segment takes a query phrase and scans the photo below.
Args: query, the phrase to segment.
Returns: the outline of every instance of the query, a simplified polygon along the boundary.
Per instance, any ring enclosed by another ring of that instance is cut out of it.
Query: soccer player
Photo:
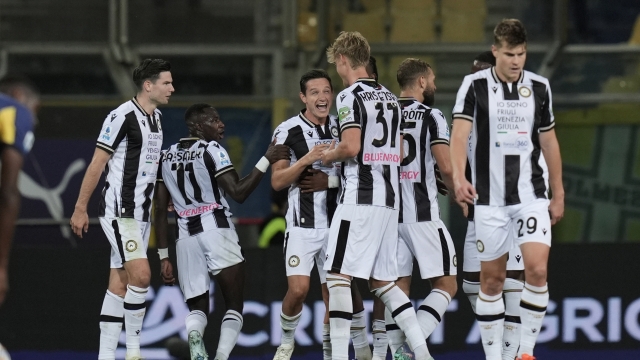
[[[512,360],[516,357],[520,339],[520,300],[523,287],[524,271],[524,261],[519,247],[515,246],[509,251],[506,276],[503,289],[503,295],[505,303],[505,312],[504,331],[502,341],[502,356],[504,360]],[[480,286],[480,262],[476,245],[476,237],[474,219],[473,205],[465,203],[467,214],[468,224],[464,247],[463,280],[463,289],[469,300],[474,313]],[[472,67],[472,73],[495,66],[495,58],[490,50],[475,57]],[[468,181],[472,181],[469,161],[467,161],[465,176]],[[468,150],[468,157],[473,159],[473,153]],[[474,142],[470,140],[471,145]]]
[[[159,59],[145,59],[133,72],[133,80],[138,90],[136,96],[119,106],[106,117],[97,141],[97,147],[83,180],[74,212],[70,221],[73,232],[80,237],[87,232],[89,223],[87,205],[103,171],[106,177],[99,210],[100,224],[111,246],[110,274],[108,287],[101,311],[100,324],[101,329],[99,359],[114,359],[123,320],[126,328],[126,360],[140,359],[140,334],[145,313],[145,299],[150,283],[150,271],[146,253],[150,229],[150,213],[162,140],[161,114],[157,107],[167,103],[174,90],[169,62]]]
[[[330,295],[329,301],[331,336],[333,359],[347,359],[350,324],[352,319],[352,306],[350,286],[352,277],[368,279],[371,291],[382,300],[393,315],[395,321],[406,334],[408,341],[418,360],[427,360],[430,356],[410,300],[394,282],[397,278],[397,229],[399,197],[398,174],[401,158],[400,109],[396,96],[368,76],[365,68],[370,58],[370,48],[366,39],[359,32],[342,32],[327,51],[328,62],[334,64],[346,88],[337,95],[337,103],[340,131],[340,144],[333,145],[322,153],[322,163],[341,162],[342,189],[338,206],[331,223],[325,270],[329,271],[327,282]]]
[[[401,188],[399,221],[398,268],[399,277],[396,284],[409,296],[414,257],[419,265],[421,277],[430,281],[432,290],[419,307],[417,317],[424,337],[428,338],[438,325],[457,289],[456,277],[457,271],[457,261],[455,249],[450,234],[440,218],[436,180],[434,166],[438,165],[444,181],[452,189],[451,168],[449,153],[449,129],[446,119],[440,110],[432,108],[436,91],[434,70],[425,62],[418,59],[408,58],[401,63],[397,71],[397,80],[401,89],[399,100],[404,122],[404,142],[405,156],[400,167],[400,184]],[[399,330],[388,330],[392,353],[403,344],[405,338]],[[388,329],[394,325],[391,313],[386,311],[386,321]]]
[[[289,149],[285,146],[270,146],[250,174],[240,179],[226,151],[218,142],[224,137],[224,125],[215,109],[209,104],[194,104],[186,110],[185,119],[190,135],[162,152],[157,180],[155,220],[160,258],[168,260],[167,224],[167,206],[171,198],[177,216],[178,232],[176,248],[179,283],[190,312],[185,320],[191,359],[208,359],[202,338],[206,327],[209,304],[209,273],[213,274],[221,289],[227,310],[222,322],[219,342],[215,360],[227,360],[238,338],[243,322],[243,297],[245,272],[244,259],[224,193],[241,204],[254,191],[270,164],[289,157]],[[172,269],[163,262],[161,270],[165,284],[174,284]]]
[[[294,333],[300,319],[303,303],[308,293],[311,269],[317,264],[325,302],[328,303],[328,292],[326,288],[326,273],[323,269],[329,226],[336,208],[339,183],[337,166],[322,167],[319,160],[321,154],[338,135],[337,118],[329,114],[333,100],[333,87],[329,76],[324,70],[310,70],[300,78],[300,99],[306,106],[299,114],[285,121],[276,128],[274,135],[277,144],[287,145],[291,150],[291,160],[281,160],[273,166],[272,185],[276,191],[289,186],[287,221],[287,231],[285,237],[285,259],[288,284],[288,290],[282,303],[281,322],[282,332],[281,343],[274,357],[275,360],[285,360],[290,358],[294,347]],[[364,308],[361,298],[359,304],[361,326],[351,332],[357,359],[370,360],[371,356],[364,320]],[[323,332],[323,354],[325,358],[331,359],[330,331],[327,312]]]
[[[465,77],[459,90],[453,113],[454,123],[451,144],[454,184],[457,201],[473,204],[478,257],[481,262],[480,286],[476,308],[486,359],[501,359],[505,311],[502,295],[506,272],[507,254],[514,244],[519,245],[523,255],[526,282],[522,291],[520,307],[521,327],[520,347],[517,356],[522,360],[533,359],[533,349],[541,327],[549,297],[547,285],[547,264],[551,241],[551,226],[562,218],[564,210],[564,196],[560,152],[554,129],[551,94],[548,79],[523,70],[526,57],[526,30],[518,19],[505,19],[495,27],[492,52],[496,59],[496,66]],[[470,161],[473,184],[464,178],[469,138],[473,128],[472,144],[473,156]],[[549,189],[552,195],[549,201]]]
[[[0,80],[0,130],[0,158],[2,165],[0,175],[0,226],[1,230],[0,235],[0,305],[3,303],[9,289],[8,273],[9,257],[15,225],[19,212],[21,197],[18,187],[18,178],[23,165],[24,158],[31,150],[34,140],[33,128],[36,124],[36,112],[39,105],[39,93],[33,84],[27,80],[19,77],[9,76]]]

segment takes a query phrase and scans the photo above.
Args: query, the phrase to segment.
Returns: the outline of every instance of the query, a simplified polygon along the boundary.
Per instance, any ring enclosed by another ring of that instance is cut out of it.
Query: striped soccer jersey
[[[340,92],[337,97],[336,104],[339,119],[340,133],[350,128],[360,128],[362,133],[360,142],[361,148],[359,154],[354,158],[347,160],[341,163],[342,191],[339,198],[340,204],[349,204],[382,206],[394,209],[399,209],[399,180],[398,176],[400,164],[400,131],[401,119],[400,106],[395,95],[372,79],[359,79],[352,85]]]
[[[114,110],[106,117],[97,141],[97,147],[112,155],[105,168],[106,179],[100,203],[99,217],[113,217],[134,218],[141,221],[150,222],[150,211],[154,190],[163,137],[161,125],[162,117],[160,111],[156,109],[153,114],[147,114],[134,98],[124,103]]]
[[[288,198],[288,208],[286,216],[287,227],[296,227],[322,229],[330,227],[331,220],[337,206],[338,189],[334,188],[310,193],[301,193],[298,184],[294,183],[289,187]],[[289,146],[291,153],[291,165],[308,153],[315,146],[321,144],[329,144],[338,137],[337,118],[330,115],[323,126],[314,124],[304,116],[304,109],[299,114],[283,122],[275,129],[274,136],[277,144],[283,144]],[[319,160],[311,166],[332,176],[338,176],[337,166],[326,167],[322,166]]]
[[[158,179],[164,183],[172,198],[178,223],[178,237],[183,238],[218,228],[234,228],[233,224],[230,219],[231,215],[223,190],[219,188],[216,178],[223,174],[234,169],[226,150],[215,141],[207,142],[198,138],[184,138],[162,153]]]
[[[400,169],[401,204],[399,218],[399,223],[412,223],[426,221],[434,221],[440,218],[437,194],[438,192],[436,183],[434,166],[436,165],[435,159],[431,152],[431,146],[439,144],[449,145],[449,128],[445,118],[440,110],[430,108],[413,98],[399,98],[404,124],[403,129],[405,155]]]
[[[466,76],[459,90],[452,117],[473,121],[473,135],[470,142],[473,155],[470,159],[471,174],[478,196],[477,205],[503,206],[524,203],[540,198],[547,198],[548,188],[548,168],[540,148],[539,133],[553,129],[555,124],[552,109],[551,92],[547,78],[523,70],[517,82],[507,83],[500,81],[494,67]]]

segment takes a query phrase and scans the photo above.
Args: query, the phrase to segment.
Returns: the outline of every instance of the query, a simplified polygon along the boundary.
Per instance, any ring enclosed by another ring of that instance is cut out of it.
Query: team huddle
[[[357,360],[385,359],[389,347],[395,359],[432,360],[426,341],[438,325],[457,290],[458,259],[452,239],[439,214],[438,192],[452,197],[469,219],[464,247],[463,290],[468,297],[479,324],[486,359],[531,359],[549,299],[546,279],[552,225],[561,219],[564,210],[560,152],[555,133],[549,80],[523,69],[526,57],[526,32],[519,20],[507,19],[496,25],[493,49],[476,57],[471,74],[464,78],[455,102],[451,132],[443,112],[433,107],[436,91],[434,70],[423,60],[406,58],[396,71],[401,94],[394,94],[378,82],[376,64],[366,39],[359,32],[342,32],[326,51],[329,63],[334,64],[345,88],[335,96],[331,78],[324,70],[311,70],[300,78],[300,98],[306,107],[275,129],[270,146],[250,174],[240,179],[220,141],[224,136],[224,125],[214,107],[195,103],[184,113],[189,135],[163,151],[160,105],[168,103],[173,90],[170,63],[159,59],[143,61],[132,75],[139,94],[110,113],[104,122],[93,158],[85,176],[70,226],[80,237],[88,228],[87,204],[103,169],[107,176],[101,199],[100,223],[111,244],[111,274],[100,317],[100,359],[113,359],[124,322],[126,330],[126,360],[141,359],[140,338],[151,271],[146,256],[154,201],[154,221],[163,281],[168,285],[176,282],[168,253],[167,212],[175,211],[178,230],[176,249],[179,283],[190,312],[186,323],[191,359],[209,359],[203,341],[209,306],[209,282],[212,274],[221,288],[226,307],[215,360],[227,360],[243,326],[244,259],[225,195],[241,203],[251,194],[271,165],[271,184],[275,190],[289,188],[284,249],[288,287],[280,315],[282,338],[273,360],[290,360],[295,346],[294,335],[310,285],[310,275],[314,265],[318,268],[326,310],[323,332],[323,359],[348,360],[351,340]],[[373,350],[369,347],[362,298],[353,278],[366,279],[374,297]],[[415,311],[409,297],[414,258],[422,279],[428,279],[432,290]],[[335,100],[337,116],[329,114]]]

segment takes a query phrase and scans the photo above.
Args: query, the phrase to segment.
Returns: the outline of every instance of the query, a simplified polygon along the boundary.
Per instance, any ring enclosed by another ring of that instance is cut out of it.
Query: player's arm
[[[88,220],[87,208],[90,198],[97,185],[101,175],[105,167],[111,156],[111,154],[100,148],[96,148],[92,159],[84,176],[79,194],[70,223],[73,231],[76,235],[82,238],[82,234],[88,232],[89,218]]]
[[[450,148],[452,171],[452,176],[456,201],[462,206],[463,202],[473,204],[477,194],[474,188],[465,177],[465,170],[467,158],[467,149],[470,132],[471,133],[474,117],[476,102],[475,92],[472,75],[468,75],[464,79],[458,92],[453,110],[452,132],[450,142]]]
[[[440,176],[441,180],[448,189],[454,189],[453,178],[453,174],[449,144],[450,138],[448,124],[444,116],[440,110],[433,109],[428,119],[430,138],[430,149],[436,161],[436,166],[437,170],[436,177]]]
[[[541,117],[539,138],[541,149],[549,170],[549,182],[552,197],[550,203],[549,209],[551,216],[551,224],[553,225],[562,219],[564,212],[564,190],[562,180],[562,164],[559,145],[554,128],[555,124],[552,109],[551,92],[547,82],[547,90],[541,113]]]
[[[319,160],[321,155],[324,150],[328,149],[329,146],[325,144],[315,145],[307,154],[290,166],[290,160],[286,159],[278,161],[272,165],[272,171],[271,182],[274,190],[278,191],[283,189],[297,181],[307,167]]]
[[[448,189],[454,189],[453,178],[453,174],[452,165],[449,146],[445,144],[437,144],[431,146],[431,150],[434,157],[443,181],[445,185]]]
[[[361,147],[360,148],[361,129],[358,127],[353,127],[342,130],[341,135],[341,142],[335,147],[335,141],[333,141],[328,149],[323,152],[322,161],[325,164],[329,164],[335,162],[341,162],[356,157],[360,151]]]
[[[158,251],[161,262],[161,276],[165,285],[173,285],[175,281],[172,264],[168,256],[168,222],[167,218],[169,202],[171,198],[168,190],[162,180],[156,182],[156,185],[154,199],[154,222]]]
[[[18,178],[23,162],[23,156],[16,148],[6,145],[1,155],[2,165],[0,176],[0,230],[0,265],[0,304],[2,303],[8,290],[8,280],[7,276],[9,257],[16,219],[18,218],[20,203],[20,194],[18,186]]]

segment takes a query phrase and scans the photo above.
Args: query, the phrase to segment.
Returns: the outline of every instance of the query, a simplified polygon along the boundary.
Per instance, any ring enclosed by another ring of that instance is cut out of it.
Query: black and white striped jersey
[[[233,224],[230,219],[231,215],[224,191],[218,186],[217,177],[234,169],[228,154],[224,148],[215,141],[207,142],[198,138],[184,138],[162,153],[158,179],[164,183],[172,198],[177,218],[179,238],[191,236],[210,230],[218,228],[234,228]]]
[[[288,198],[288,210],[286,215],[287,227],[296,227],[321,229],[330,227],[331,220],[337,206],[337,197],[339,189],[335,188],[311,193],[301,193],[298,184],[294,183],[289,187]],[[283,122],[275,129],[274,136],[277,144],[283,144],[289,146],[291,153],[291,165],[308,153],[315,146],[321,144],[329,144],[338,137],[337,117],[330,115],[323,126],[316,125],[305,117],[303,109],[299,114]],[[338,164],[328,167],[322,166],[322,162],[318,161],[311,166],[332,176],[338,176]]]
[[[133,218],[146,222],[150,221],[150,211],[163,138],[161,123],[162,117],[160,111],[156,109],[153,114],[147,114],[134,98],[124,103],[110,113],[104,121],[101,132],[97,140],[97,147],[112,155],[105,168],[106,179],[100,203],[99,217],[116,217]]]
[[[352,85],[340,92],[337,97],[336,104],[339,119],[340,133],[350,128],[361,128],[361,150],[357,156],[341,163],[342,189],[339,200],[341,204],[349,204],[382,206],[394,209],[399,209],[399,179],[398,175],[400,166],[400,133],[401,119],[400,106],[395,95],[372,79],[359,79]]]
[[[426,221],[434,221],[440,219],[435,172],[435,159],[431,151],[431,146],[440,144],[449,145],[449,129],[446,119],[440,110],[431,108],[412,98],[398,98],[400,104],[404,121],[403,129],[404,145],[404,157],[401,164],[399,177],[401,190],[400,195],[401,204],[399,216],[399,223],[412,223]]]
[[[453,112],[453,117],[473,121],[473,136],[470,142],[473,154],[470,160],[473,183],[478,195],[477,205],[488,205],[501,206],[518,204],[540,198],[547,198],[548,188],[548,168],[540,148],[539,133],[553,129],[555,124],[552,109],[551,92],[547,78],[524,70],[517,82],[507,83],[500,81],[494,67],[466,76],[458,92],[456,103]]]

